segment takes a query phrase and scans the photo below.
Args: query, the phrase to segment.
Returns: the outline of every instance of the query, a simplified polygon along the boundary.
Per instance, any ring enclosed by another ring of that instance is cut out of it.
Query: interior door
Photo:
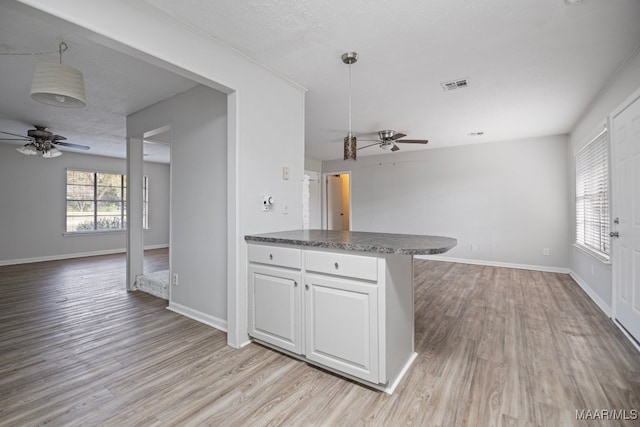
[[[327,230],[343,230],[343,202],[342,183],[340,175],[327,175],[326,179],[327,203]]]
[[[613,279],[615,291],[614,318],[640,343],[640,93],[634,101],[611,117],[613,162],[612,168],[613,182],[613,218],[611,243],[613,251]]]

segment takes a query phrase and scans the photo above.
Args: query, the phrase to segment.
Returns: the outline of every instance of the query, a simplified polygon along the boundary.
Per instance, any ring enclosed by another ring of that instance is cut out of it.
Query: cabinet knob
[[[297,281],[294,281],[294,287],[297,287],[298,285]]]
[[[336,263],[335,261],[334,266],[336,270],[339,269],[339,265],[337,261]]]
[[[269,254],[269,259],[272,260],[273,260],[273,255],[271,254]]]
[[[307,284],[305,284],[305,289],[308,290],[309,290],[309,285]]]

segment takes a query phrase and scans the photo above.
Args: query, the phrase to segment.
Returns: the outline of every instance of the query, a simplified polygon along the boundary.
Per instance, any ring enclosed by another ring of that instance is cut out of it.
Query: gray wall
[[[569,196],[567,162],[567,139],[564,135],[523,140],[487,143],[448,148],[407,151],[362,157],[355,162],[336,160],[323,162],[323,173],[351,170],[352,200],[352,230],[442,235],[458,238],[458,246],[443,256],[450,258],[500,265],[529,266],[554,271],[566,271],[569,265]],[[543,256],[543,248],[549,248],[550,256]]]
[[[572,235],[571,242],[575,242],[575,207],[572,203],[575,199],[575,155],[606,122],[608,115],[629,97],[636,90],[640,87],[640,52],[636,54],[611,80],[607,82],[598,95],[576,124],[570,135],[569,141],[570,145],[569,165],[571,182],[571,198],[572,202],[571,226]],[[570,250],[572,276],[606,313],[611,314],[612,297],[613,293],[611,264],[602,261],[573,245]],[[611,262],[615,262],[615,253]]]
[[[227,98],[225,94],[204,86],[196,87],[131,115],[127,119],[128,135],[136,135],[168,125],[171,125],[171,272],[178,275],[180,285],[171,287],[170,304],[196,311],[211,319],[212,324],[225,324],[227,317],[227,129]]]
[[[0,142],[0,264],[43,260],[124,251],[126,246],[125,232],[119,232],[64,236],[65,226],[66,168],[117,173],[126,173],[125,160],[113,158],[74,153],[66,150],[61,157],[49,159],[23,155],[16,151],[16,146]],[[169,245],[169,224],[168,220],[169,202],[168,188],[169,184],[169,166],[164,164],[145,163],[145,171],[150,181],[150,230],[145,231],[145,246]]]
[[[301,228],[302,222],[302,196],[301,187],[304,159],[304,117],[305,89],[284,77],[275,74],[238,51],[184,25],[165,13],[153,8],[141,7],[141,3],[128,0],[111,0],[107,2],[79,2],[72,0],[20,0],[39,10],[80,25],[97,41],[120,51],[140,58],[194,80],[219,89],[228,94],[228,133],[227,138],[229,174],[228,209],[228,281],[228,344],[238,347],[248,342],[247,327],[247,246],[243,235],[256,233]],[[268,213],[262,212],[262,197],[266,194],[272,195],[276,202],[275,209]],[[290,180],[282,180],[282,167],[290,167]]]

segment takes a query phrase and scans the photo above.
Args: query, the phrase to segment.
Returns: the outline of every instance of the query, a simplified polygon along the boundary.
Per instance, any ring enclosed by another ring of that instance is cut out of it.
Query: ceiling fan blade
[[[52,141],[53,144],[58,145],[64,146],[77,149],[88,150],[91,148],[88,146],[78,144],[55,141],[56,140]]]
[[[398,140],[394,142],[399,143],[406,143],[423,144],[427,144],[428,142],[428,140],[414,140],[409,139],[405,140]]]
[[[382,141],[378,139],[365,139],[357,138],[357,141],[365,141],[372,142],[381,143]]]
[[[26,136],[12,133],[3,131],[0,131],[1,134],[4,134],[14,136],[19,138],[21,139],[5,138],[1,138],[4,140],[17,140],[30,141],[33,139],[30,137]]]
[[[390,151],[395,152],[395,151],[399,151],[401,149],[396,145],[394,144]]]
[[[402,133],[396,133],[391,137],[388,139],[395,140],[396,140],[403,137],[407,136],[406,134]]]
[[[357,150],[359,150],[373,146],[377,145],[381,145],[378,143],[373,143],[375,144],[370,144],[362,147],[358,147]]]
[[[59,135],[53,135],[52,140],[53,141],[58,141],[62,140],[62,141],[67,139],[66,137]]]

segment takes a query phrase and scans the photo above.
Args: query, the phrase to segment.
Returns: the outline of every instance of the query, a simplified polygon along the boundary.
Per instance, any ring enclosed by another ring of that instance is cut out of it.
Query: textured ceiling
[[[342,140],[348,128],[347,111],[348,69],[339,58],[343,52],[355,50],[361,58],[353,67],[353,130],[361,138],[381,129],[393,129],[407,133],[410,138],[431,140],[427,148],[568,133],[600,89],[640,46],[640,0],[585,0],[571,7],[563,0],[370,0],[280,1],[236,0],[141,0],[239,50],[278,73],[307,88],[306,109],[306,156],[318,159],[341,158]],[[39,105],[26,96],[35,62],[46,58],[0,56],[0,129],[19,133],[32,124],[45,124],[74,142],[91,145],[93,154],[124,156],[124,123],[126,115],[192,87],[195,83],[88,40],[83,32],[54,18],[26,13],[23,8],[9,7],[13,2],[0,3],[0,51],[53,50],[62,38],[70,45],[63,61],[84,71],[89,107],[72,111]],[[461,78],[468,79],[470,87],[446,93],[439,84]],[[384,153],[375,146],[358,152],[363,155]],[[469,137],[470,132],[484,131],[484,136]],[[404,145],[403,150],[423,148]]]
[[[340,60],[341,53],[354,50],[360,54],[360,60],[352,66],[353,90],[353,128],[357,136],[388,128],[407,133],[410,138],[428,138],[432,147],[568,133],[597,92],[640,43],[640,0],[585,0],[571,7],[563,0],[356,0],[303,1],[295,0],[264,1],[144,0],[150,4],[234,47],[307,88],[306,131],[306,154],[317,159],[339,158],[342,154],[341,142],[348,128],[348,68]],[[445,92],[439,83],[466,77],[470,83],[467,89]],[[380,154],[380,150],[374,146],[359,154]],[[468,137],[469,132],[485,131],[483,137]]]
[[[59,62],[58,53],[34,56],[12,55],[0,55],[0,130],[23,135],[35,125],[45,125],[53,132],[67,137],[69,142],[91,146],[90,154],[124,158],[126,154],[126,116],[141,109],[193,87],[196,83],[90,40],[82,30],[52,17],[35,13],[25,7],[13,6],[6,2],[0,5],[0,52],[7,53],[54,51],[58,49],[58,43],[63,39],[69,48],[63,55],[63,62],[83,71],[88,105],[84,108],[61,108],[44,105],[32,100],[28,95],[36,62]],[[146,159],[151,161],[169,162],[167,145],[154,144],[145,147]],[[62,150],[74,151],[63,146]]]

